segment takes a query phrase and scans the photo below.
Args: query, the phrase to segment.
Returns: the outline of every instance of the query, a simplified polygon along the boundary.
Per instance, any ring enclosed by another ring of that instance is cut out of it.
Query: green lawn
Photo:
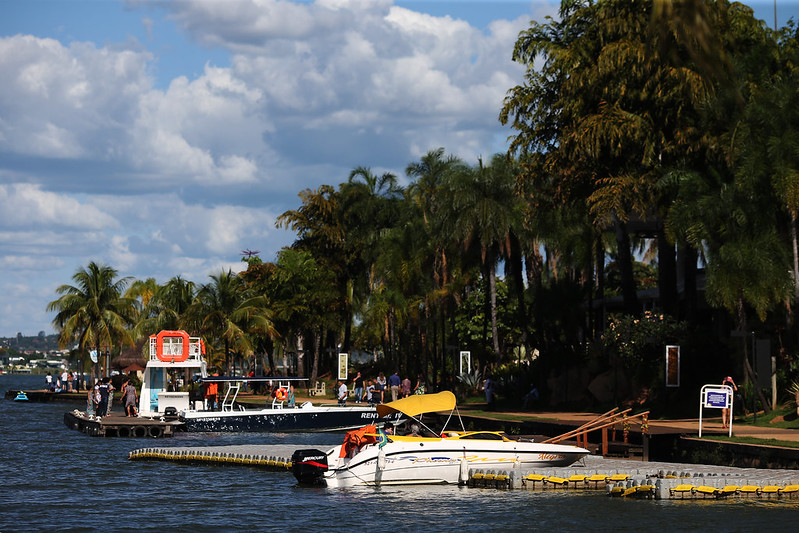
[[[738,443],[742,444],[763,445],[775,446],[793,448],[799,448],[799,442],[793,441],[786,441],[774,439],[762,439],[751,437],[730,437],[714,435],[710,437],[702,437],[702,441],[720,441]]]
[[[759,427],[765,427],[789,429],[799,429],[799,417],[796,417],[796,405],[792,403],[780,406],[775,410],[768,414],[758,413],[757,418],[757,423],[754,424],[754,417],[750,414],[746,416],[745,420],[741,421],[737,418],[733,424],[755,425]]]

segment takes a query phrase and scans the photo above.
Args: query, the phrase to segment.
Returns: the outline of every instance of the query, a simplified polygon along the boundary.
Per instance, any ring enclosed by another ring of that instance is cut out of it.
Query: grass
[[[754,418],[752,414],[747,415],[744,420],[740,422],[736,419],[735,423],[741,423],[752,426],[788,429],[799,429],[799,417],[796,417],[796,405],[792,402],[781,406],[767,414],[763,413],[757,414],[757,423],[754,425]],[[788,420],[783,419],[788,417]]]
[[[711,437],[702,437],[702,441],[720,441],[744,444],[777,446],[791,448],[799,448],[799,442],[795,441],[786,441],[774,439],[763,439],[751,437],[741,437],[713,436]]]
[[[514,413],[505,413],[498,411],[490,411],[475,409],[461,410],[461,415],[475,416],[508,421],[524,421],[528,420],[543,421],[558,421],[554,418],[547,418],[530,415]]]

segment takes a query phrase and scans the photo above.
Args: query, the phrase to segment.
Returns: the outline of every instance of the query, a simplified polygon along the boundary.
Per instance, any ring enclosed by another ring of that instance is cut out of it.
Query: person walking
[[[137,416],[137,411],[136,407],[137,401],[137,396],[135,388],[129,379],[128,379],[123,386],[123,394],[125,411],[127,417],[132,417]]]
[[[396,401],[399,397],[400,388],[401,384],[401,379],[399,376],[398,372],[395,371],[388,379],[388,384],[391,391],[392,401]]]
[[[411,388],[412,384],[410,379],[406,376],[407,377],[403,379],[402,384],[401,390],[402,398],[406,398],[410,396],[411,394]]]
[[[353,380],[354,389],[355,403],[360,403],[363,397],[364,391],[364,379],[362,376],[361,372],[358,372]]]

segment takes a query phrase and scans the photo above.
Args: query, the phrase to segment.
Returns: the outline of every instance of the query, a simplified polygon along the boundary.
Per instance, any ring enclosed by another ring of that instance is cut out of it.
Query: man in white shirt
[[[339,380],[338,393],[338,402],[339,406],[345,406],[348,393],[346,384],[343,381]]]

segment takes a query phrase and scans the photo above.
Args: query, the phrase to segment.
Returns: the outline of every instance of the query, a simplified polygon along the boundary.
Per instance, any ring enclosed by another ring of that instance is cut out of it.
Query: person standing
[[[399,397],[400,388],[401,384],[401,379],[396,371],[388,378],[388,384],[391,391],[392,401],[396,401]]]
[[[374,405],[375,401],[375,387],[371,380],[368,380],[367,383],[365,395],[366,395],[366,399],[369,405]]]
[[[484,385],[484,389],[487,406],[487,411],[493,411],[495,408],[495,398],[494,383],[489,374],[486,378]]]
[[[338,393],[337,391],[338,405],[341,406],[345,406],[348,393],[348,390],[345,382],[339,379],[338,384]]]
[[[110,377],[106,379],[108,387],[108,399],[107,406],[105,414],[107,416],[111,414],[112,410],[115,388]]]
[[[74,380],[74,375],[72,371],[68,372],[67,381],[67,391],[70,392],[74,392],[75,390],[73,386]]]
[[[215,382],[204,382],[204,394],[205,406],[207,410],[214,411],[216,410],[217,397],[218,391],[218,384]],[[218,372],[214,372],[213,376],[218,376]]]
[[[287,405],[288,408],[294,408],[296,403],[295,388],[293,383],[290,383],[288,388]]]
[[[97,416],[99,417],[106,416],[107,414],[109,402],[109,387],[108,378],[102,378],[98,387],[99,397],[99,401],[97,407]]]
[[[409,397],[411,393],[411,386],[412,384],[410,379],[406,376],[407,377],[403,379],[402,383],[401,394],[402,392],[402,397],[405,398]]]
[[[360,403],[363,397],[364,389],[363,391],[364,385],[364,380],[360,372],[358,372],[353,380],[354,389],[355,403]]]
[[[724,408],[722,410],[722,428],[727,429],[730,424],[732,416],[732,409]],[[731,396],[732,394],[731,402],[730,402],[732,406],[735,393],[738,389],[732,377],[728,376],[723,379],[723,385],[731,387],[732,389]]]
[[[53,389],[53,379],[52,374],[48,371],[45,378],[46,382],[46,387],[48,391],[52,391]]]
[[[88,391],[87,396],[87,415],[91,417],[95,415],[96,412],[97,398],[98,393],[96,388],[87,387]]]

